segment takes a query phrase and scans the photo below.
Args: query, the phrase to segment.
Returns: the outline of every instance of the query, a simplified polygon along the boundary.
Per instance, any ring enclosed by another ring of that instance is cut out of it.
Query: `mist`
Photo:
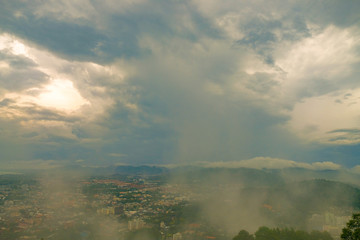
[[[269,169],[196,167],[192,166],[171,168],[148,166],[119,166],[114,168],[100,169],[91,172],[87,169],[41,171],[17,175],[1,175],[1,192],[0,213],[2,228],[0,235],[9,239],[91,239],[98,240],[117,239],[121,240],[144,239],[148,240],[159,239],[169,239],[178,235],[185,239],[205,238],[231,239],[242,229],[254,234],[261,227],[302,230],[307,232],[318,231],[328,231],[334,238],[338,238],[343,228],[353,212],[359,211],[360,205],[360,191],[359,186],[338,178],[344,174],[325,171],[317,171],[305,169],[287,169],[279,170]],[[294,171],[304,177],[295,176]],[[322,179],[314,177],[322,175]]]
[[[260,227],[265,226],[276,228],[290,228],[309,231],[318,230],[323,230],[323,224],[333,227],[333,233],[339,234],[342,228],[353,212],[358,210],[360,193],[357,185],[351,184],[333,180],[333,173],[323,173],[323,179],[311,177],[315,172],[302,169],[286,169],[282,171],[249,169],[243,168],[234,169],[214,168],[193,170],[189,172],[176,175],[172,180],[175,184],[184,184],[193,187],[192,191],[198,195],[199,217],[215,226],[222,229],[230,235],[235,235],[241,228],[253,233]],[[327,222],[324,215],[333,217],[333,223]],[[294,171],[301,172],[304,177],[295,176]],[[318,218],[318,223],[314,225],[314,218]],[[315,175],[320,176],[321,170]],[[345,182],[348,178],[342,178]],[[342,223],[334,223],[338,220]]]

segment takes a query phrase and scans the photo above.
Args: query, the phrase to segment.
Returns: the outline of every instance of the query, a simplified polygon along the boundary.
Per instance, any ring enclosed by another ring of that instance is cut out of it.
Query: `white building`
[[[135,230],[137,230],[143,228],[145,226],[145,222],[141,219],[134,219],[130,221],[128,221],[128,228],[130,231]]]
[[[182,234],[180,233],[176,233],[174,234],[173,235],[173,240],[181,240],[182,238]]]

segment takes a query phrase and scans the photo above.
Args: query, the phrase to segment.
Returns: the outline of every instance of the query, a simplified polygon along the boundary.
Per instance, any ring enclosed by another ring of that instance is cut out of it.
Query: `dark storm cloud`
[[[306,18],[319,24],[324,25],[334,24],[340,27],[346,27],[354,25],[358,25],[360,23],[360,19],[357,13],[360,7],[358,1],[354,0],[347,0],[339,2],[335,0],[325,1],[318,1],[316,2],[308,0],[309,1],[297,1],[294,5],[294,11],[302,13]]]
[[[296,41],[306,37],[310,36],[309,30],[307,27],[306,23],[302,17],[296,15],[294,16],[290,16],[286,15],[279,18],[274,18],[270,15],[265,17],[262,15],[258,16],[254,15],[239,24],[238,29],[244,32],[245,36],[240,39],[235,41],[235,45],[243,45],[251,48],[260,55],[264,57],[264,61],[268,64],[273,65],[275,64],[272,54],[275,45],[283,41]]]
[[[109,62],[117,58],[141,57],[139,56],[150,54],[149,49],[143,48],[139,45],[139,38],[145,35],[158,38],[178,36],[196,41],[198,37],[204,34],[214,36],[219,35],[219,31],[212,26],[210,22],[195,11],[188,2],[180,3],[164,1],[144,3],[132,8],[131,10],[119,13],[113,13],[108,9],[101,7],[103,3],[98,1],[90,2],[97,11],[96,16],[103,26],[97,27],[91,19],[85,19],[57,18],[58,15],[49,13],[42,16],[36,13],[37,8],[41,8],[41,2],[26,3],[18,1],[5,2],[5,7],[1,9],[0,20],[0,29],[6,31],[33,42],[38,45],[67,58],[78,60],[90,60],[96,62]],[[194,29],[190,30],[183,26],[182,19],[184,13],[189,18],[190,24],[194,24]],[[21,16],[17,17],[14,16],[21,11]]]
[[[8,62],[9,66],[9,70],[4,72],[0,72],[0,79],[1,87],[11,91],[20,91],[36,86],[38,86],[48,81],[48,76],[44,73],[36,69],[37,65],[35,62],[28,58],[23,56],[19,56],[9,53],[5,51],[0,51],[0,61]]]
[[[105,44],[107,48],[111,48],[113,43],[109,43],[108,37],[100,33],[96,32],[96,30],[88,26],[84,26],[80,25],[63,22],[60,22],[50,18],[43,18],[39,19],[34,16],[28,16],[28,18],[25,22],[16,20],[7,22],[2,14],[3,18],[0,21],[2,23],[0,27],[5,31],[18,35],[20,37],[39,44],[44,47],[59,54],[59,55],[68,56],[77,60],[94,59],[97,55],[94,49],[102,50],[102,44]],[[117,50],[117,53],[121,56],[121,51]],[[120,44],[115,48],[119,49]],[[123,55],[126,55],[125,49]],[[127,54],[133,54],[131,51]]]
[[[28,3],[13,1],[9,2],[7,1],[1,11],[0,20],[0,27],[3,31],[10,32],[24,39],[26,39],[61,55],[66,56],[72,59],[81,60],[92,59],[94,62],[96,58],[100,61],[107,61],[117,57],[126,57],[133,56],[138,54],[139,49],[135,35],[136,25],[128,19],[124,18],[114,19],[114,26],[117,19],[116,29],[108,35],[106,31],[103,32],[93,27],[91,22],[74,20],[70,22],[57,19],[50,16],[37,16],[34,12],[40,3]],[[17,11],[22,11],[22,16],[18,18],[14,16]]]

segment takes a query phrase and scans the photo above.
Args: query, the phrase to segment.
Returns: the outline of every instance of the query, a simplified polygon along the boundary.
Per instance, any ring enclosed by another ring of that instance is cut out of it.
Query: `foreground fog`
[[[172,239],[180,236],[184,239],[232,239],[241,229],[253,233],[261,227],[302,230],[310,233],[315,230],[321,232],[326,231],[337,240],[350,217],[360,206],[360,188],[348,182],[331,179],[336,171],[312,171],[305,169],[263,170],[244,168],[229,169],[222,168],[183,167],[179,168],[139,167],[123,166],[112,169],[111,173],[91,173],[78,170],[74,171],[57,171],[45,173],[36,172],[16,175],[1,175],[1,226],[0,236],[7,239],[100,239]],[[308,179],[293,179],[294,172],[303,175],[309,175]],[[313,174],[322,174],[329,179],[318,179],[310,177]]]

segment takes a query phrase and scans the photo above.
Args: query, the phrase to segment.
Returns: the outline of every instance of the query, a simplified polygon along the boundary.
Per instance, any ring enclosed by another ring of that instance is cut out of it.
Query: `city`
[[[142,231],[146,234],[152,234],[159,239],[181,239],[183,235],[188,239],[198,238],[209,239],[221,239],[226,235],[219,229],[215,229],[197,222],[188,222],[191,218],[192,211],[190,201],[195,200],[198,196],[175,185],[164,185],[156,180],[140,178],[134,175],[121,180],[92,178],[85,181],[76,182],[70,192],[63,188],[52,190],[54,182],[47,182],[41,185],[34,179],[33,183],[20,183],[16,180],[0,187],[1,198],[0,213],[0,221],[1,225],[0,234],[1,239],[73,239],[77,238],[84,239],[107,239],[116,236],[120,239],[128,238],[135,231]],[[135,236],[129,238],[133,240]]]
[[[240,184],[236,182],[230,183],[225,180],[216,180],[217,184],[202,184],[198,177],[188,181],[169,180],[168,174],[152,175],[138,175],[116,174],[115,175],[91,176],[79,178],[49,175],[45,176],[31,175],[1,175],[0,190],[0,238],[9,240],[22,239],[36,240],[41,239],[122,239],[126,240],[137,239],[143,235],[148,239],[166,240],[185,239],[218,239],[223,240],[230,239],[235,235],[234,231],[229,230],[228,224],[220,219],[228,217],[237,229],[250,226],[245,222],[251,222],[251,216],[247,217],[245,221],[234,218],[228,212],[227,206],[231,207],[230,211],[248,213],[235,200],[228,196],[225,189],[237,189],[247,193],[245,199],[236,199],[239,202],[245,201],[250,209],[249,201],[257,202],[251,211],[258,211],[264,223],[272,222],[271,226],[296,227],[310,231],[327,231],[336,239],[340,236],[342,228],[346,225],[354,208],[341,202],[342,208],[335,204],[325,209],[299,209],[303,212],[309,211],[307,215],[295,218],[296,211],[290,212],[291,218],[298,225],[291,225],[288,216],[290,210],[281,203],[276,204],[270,198],[273,190],[269,187],[267,200],[258,201],[259,197],[255,195],[258,188],[264,193],[264,185],[258,185],[254,187],[244,187],[244,181]],[[210,205],[211,212],[203,207],[210,202],[220,209],[220,213]],[[325,181],[316,184],[329,184],[333,192],[337,183]],[[214,203],[214,192],[222,195]],[[278,201],[284,201],[279,198],[281,191],[277,189]],[[217,217],[221,221],[214,221]]]

